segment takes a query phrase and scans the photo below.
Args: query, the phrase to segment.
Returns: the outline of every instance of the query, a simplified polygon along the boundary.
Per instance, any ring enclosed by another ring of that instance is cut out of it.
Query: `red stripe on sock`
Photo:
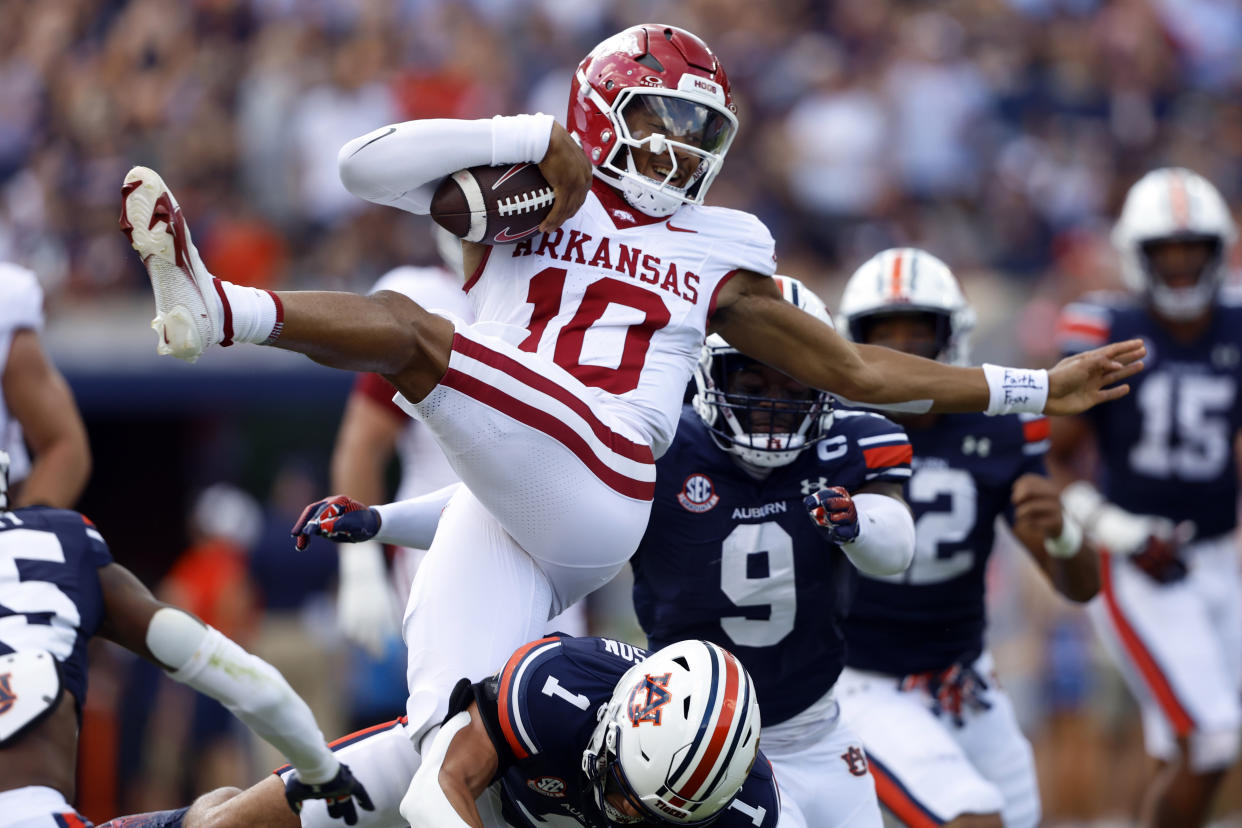
[[[213,284],[223,306],[223,318],[222,331],[223,337],[220,343],[221,347],[227,347],[232,345],[233,329],[231,307],[220,279],[213,277]]]
[[[271,332],[262,344],[266,345],[271,344],[278,340],[283,330],[284,318],[284,313],[283,304],[277,293],[269,290],[266,291],[273,301],[275,306],[275,323]]]

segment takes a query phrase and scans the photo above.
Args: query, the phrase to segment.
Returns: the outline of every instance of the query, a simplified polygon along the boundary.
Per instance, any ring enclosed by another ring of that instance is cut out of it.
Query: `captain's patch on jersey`
[[[678,501],[686,510],[696,513],[703,513],[713,509],[719,500],[719,496],[715,492],[711,479],[704,474],[696,473],[689,476],[684,482],[682,490],[677,496]]]

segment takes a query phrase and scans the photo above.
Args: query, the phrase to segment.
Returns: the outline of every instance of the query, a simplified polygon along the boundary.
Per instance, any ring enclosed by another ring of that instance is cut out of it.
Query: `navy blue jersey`
[[[1163,516],[1177,522],[1194,521],[1200,539],[1232,531],[1237,523],[1238,486],[1233,441],[1242,423],[1242,406],[1238,405],[1237,390],[1242,373],[1242,304],[1223,294],[1216,304],[1210,328],[1197,342],[1186,344],[1173,340],[1137,297],[1123,294],[1093,294],[1065,308],[1059,328],[1061,346],[1069,354],[1110,342],[1141,336],[1148,347],[1144,371],[1128,380],[1132,391],[1124,398],[1087,411],[1100,449],[1102,475],[1098,483],[1105,497],[1131,513]]]
[[[657,464],[656,492],[648,529],[633,559],[635,610],[653,649],[691,637],[711,641],[735,653],[754,679],[765,726],[788,720],[809,707],[833,686],[843,666],[844,648],[840,622],[852,590],[854,569],[837,546],[829,543],[807,514],[802,498],[824,487],[843,486],[851,492],[870,482],[903,482],[910,474],[911,449],[903,430],[882,416],[861,412],[838,412],[830,436],[763,480],[752,478],[718,445],[690,406],[684,408],[674,443]]]
[[[630,667],[646,658],[647,651],[612,639],[551,636],[525,645],[512,656],[498,677],[497,705],[493,715],[483,714],[501,760],[499,775],[506,821],[521,826],[541,825],[552,816],[568,817],[589,828],[608,828],[611,824],[597,806],[582,769],[582,757],[597,723],[597,711],[609,702],[620,678]],[[722,828],[774,828],[779,817],[779,797],[770,766],[761,753],[737,798],[713,825]]]
[[[1012,519],[1011,490],[1016,479],[1025,473],[1043,473],[1049,433],[1049,421],[1041,416],[1019,415],[991,418],[980,414],[941,415],[931,427],[908,431],[914,451],[913,472],[905,496],[915,516],[916,546],[914,561],[904,573],[882,578],[860,575],[850,615],[845,623],[848,666],[897,676],[942,669],[961,659],[973,660],[982,652],[985,626],[985,570],[994,541],[994,522],[999,515]]]
[[[39,648],[52,654],[61,666],[65,685],[81,707],[86,695],[87,671],[86,644],[99,627],[104,611],[97,569],[113,562],[107,543],[87,519],[76,512],[45,507],[28,507],[0,513],[0,655]]]

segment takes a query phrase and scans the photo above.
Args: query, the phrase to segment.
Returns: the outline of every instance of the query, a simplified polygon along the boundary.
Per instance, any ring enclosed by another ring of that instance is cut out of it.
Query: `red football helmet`
[[[617,188],[634,208],[654,217],[672,214],[682,203],[701,204],[723,161],[738,127],[728,79],[718,59],[701,39],[687,31],[672,26],[645,24],[624,30],[597,45],[578,67],[572,82],[567,122],[569,131],[579,140],[600,177]],[[673,168],[661,181],[638,173],[629,146],[667,155]],[[699,158],[699,165],[684,187],[671,184],[678,175],[678,156]],[[632,130],[626,118],[637,114],[645,124],[659,124],[657,128]]]

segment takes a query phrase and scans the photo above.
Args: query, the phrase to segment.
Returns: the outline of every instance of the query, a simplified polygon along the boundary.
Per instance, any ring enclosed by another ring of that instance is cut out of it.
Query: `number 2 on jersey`
[[[909,481],[907,496],[912,505],[932,504],[944,495],[948,498],[947,508],[923,510],[915,524],[916,543],[913,561],[905,572],[886,576],[867,576],[896,583],[927,584],[944,582],[968,572],[974,564],[975,555],[971,546],[965,543],[976,523],[978,493],[970,473],[962,469],[944,468],[924,468],[917,471]]]
[[[652,336],[670,322],[671,314],[661,297],[637,285],[606,277],[592,283],[586,288],[577,310],[558,333],[552,360],[586,385],[599,388],[614,394],[622,394],[637,388]],[[568,270],[558,267],[548,267],[536,274],[529,283],[527,300],[533,307],[528,336],[517,346],[530,353],[536,351],[550,320],[559,314],[564,300],[564,289]],[[642,312],[642,319],[627,326],[617,367],[584,363],[583,354],[589,329],[601,320],[612,305]]]

